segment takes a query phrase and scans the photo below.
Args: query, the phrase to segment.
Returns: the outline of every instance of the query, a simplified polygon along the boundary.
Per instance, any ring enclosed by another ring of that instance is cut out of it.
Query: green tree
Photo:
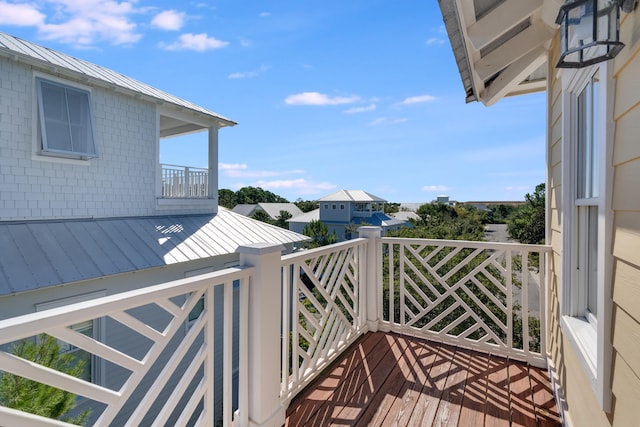
[[[273,224],[275,223],[267,213],[263,210],[257,210],[252,216],[253,219],[266,223],[274,225]]]
[[[331,233],[330,234],[327,225],[318,220],[313,220],[303,228],[302,233],[307,236],[311,237],[312,241],[305,242],[305,247],[312,248],[329,245],[335,243],[337,239],[335,232]]]
[[[0,377],[0,405],[49,418],[62,420],[66,422],[78,425],[84,425],[91,411],[84,411],[72,417],[68,414],[76,407],[76,396],[72,393],[9,373],[5,372]],[[11,353],[19,357],[76,377],[81,377],[84,370],[84,361],[77,359],[73,354],[61,353],[57,340],[51,336],[43,334],[36,340],[23,340],[13,346]]]
[[[218,194],[218,201],[219,205],[229,209],[233,209],[237,203],[236,202],[235,192],[231,190],[227,189],[219,189]]]
[[[531,244],[540,244],[544,243],[545,233],[545,183],[537,185],[533,194],[527,193],[525,197],[525,205],[518,207],[507,222],[507,230],[510,236],[522,243]]]
[[[395,213],[400,211],[400,203],[385,203],[384,207],[384,211],[386,214]]]
[[[288,200],[277,195],[267,190],[263,190],[262,188],[249,186],[239,189],[235,194],[236,204],[246,204],[269,203],[288,203]]]
[[[285,210],[280,210],[279,215],[280,216],[276,217],[275,225],[282,228],[287,229],[289,228],[287,220],[291,218],[292,218],[292,214],[289,212]]]
[[[301,211],[306,213],[319,208],[319,203],[315,201],[305,200],[300,199],[302,198],[298,198],[294,203]]]
[[[517,205],[507,204],[498,204],[490,207],[489,218],[489,222],[495,224],[504,224],[517,208]]]

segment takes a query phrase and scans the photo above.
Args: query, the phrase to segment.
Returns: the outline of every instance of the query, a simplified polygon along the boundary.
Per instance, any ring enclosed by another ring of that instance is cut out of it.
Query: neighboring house
[[[249,217],[253,217],[257,211],[265,212],[271,220],[278,220],[282,210],[290,213],[293,218],[304,213],[293,203],[258,203],[256,204],[238,204],[231,210],[234,212]]]
[[[338,241],[348,240],[357,236],[356,228],[361,225],[381,226],[383,235],[392,230],[398,230],[408,222],[396,219],[384,213],[385,200],[361,190],[340,190],[331,194],[318,199],[319,210],[307,213],[289,220],[289,229],[300,233],[304,227],[314,219],[318,219],[328,226],[329,233],[335,233]]]
[[[547,323],[549,365],[564,407],[565,424],[577,426],[637,426],[640,419],[640,198],[637,193],[640,182],[640,39],[640,14],[636,1],[597,2],[602,9],[595,20],[593,2],[580,2],[568,22],[577,28],[563,33],[556,23],[562,1],[439,0],[441,9],[468,101],[478,100],[489,106],[504,96],[546,90],[547,102],[546,154],[547,168],[547,241],[553,250],[549,260],[548,318]],[[614,39],[617,26],[615,15],[618,3],[625,8],[620,13],[619,35],[625,46],[615,58],[574,68],[557,68],[564,53],[570,53],[564,60],[575,61],[603,52],[603,43],[575,54],[565,50],[561,43],[566,41],[580,47],[589,46],[593,33]],[[594,31],[594,21],[599,25],[613,22],[611,31]],[[610,9],[615,16],[611,19],[607,14]]]
[[[304,228],[313,221],[320,221],[320,209],[316,209],[311,211],[295,216],[287,221],[289,225],[289,230],[299,233],[302,233]]]
[[[398,211],[400,212],[390,213],[389,215],[397,220],[408,222],[411,220],[419,220],[420,216],[416,213],[411,211]]]
[[[237,246],[260,242],[279,243],[291,250],[304,236],[233,213],[217,205],[218,129],[236,124],[227,118],[111,70],[0,32],[0,319],[166,282],[238,265]],[[198,131],[208,132],[208,169],[160,165],[160,139]],[[130,354],[149,343],[113,319],[105,318],[73,327]],[[125,377],[99,358],[90,358],[86,378],[117,390]],[[164,311],[154,305],[134,313],[162,325]],[[162,359],[140,385],[147,388],[162,365]],[[131,411],[136,405],[135,397],[123,411]],[[216,298],[216,307],[222,308],[221,298]],[[216,308],[216,317],[224,311]]]

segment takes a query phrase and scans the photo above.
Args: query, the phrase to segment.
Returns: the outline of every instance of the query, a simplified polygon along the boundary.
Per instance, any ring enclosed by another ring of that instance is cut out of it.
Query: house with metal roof
[[[392,230],[398,230],[409,222],[391,217],[384,212],[384,206],[386,200],[361,190],[340,190],[318,199],[319,209],[292,218],[288,220],[290,230],[300,233],[313,220],[319,220],[328,226],[329,233],[335,233],[338,241],[349,240],[358,234],[354,231],[360,226],[364,225],[381,226],[383,235]]]
[[[293,217],[300,216],[303,212],[293,203],[258,203],[256,204],[238,204],[231,210],[234,212],[249,217],[251,217],[260,211],[266,213],[271,220],[277,220],[280,216],[282,211],[288,212]]]
[[[218,206],[218,130],[237,124],[224,116],[109,69],[0,32],[0,198],[0,319],[182,279],[238,265],[237,247],[255,243],[281,244],[285,253],[306,236],[250,219]],[[160,164],[161,139],[202,131],[208,143],[208,168]],[[110,317],[77,324],[71,328],[131,355],[149,343]],[[123,373],[99,357],[86,357],[87,380],[116,390],[123,384]],[[162,325],[167,312],[154,305],[129,314]],[[141,387],[149,386],[167,359],[161,357],[141,383]],[[136,408],[136,396],[121,412],[125,416]],[[215,305],[223,314],[222,295],[216,295]],[[204,304],[197,304],[190,317],[197,317]],[[222,392],[216,397],[216,406],[221,405]],[[215,351],[221,350],[222,341],[216,341]],[[66,351],[74,352],[74,346],[65,345]],[[83,407],[92,406],[89,401],[81,401]],[[190,327],[185,323],[183,336]]]

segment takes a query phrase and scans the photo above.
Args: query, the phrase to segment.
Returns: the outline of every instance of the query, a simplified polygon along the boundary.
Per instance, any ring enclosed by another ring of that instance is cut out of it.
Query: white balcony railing
[[[174,165],[161,164],[162,184],[162,198],[205,198],[209,197],[209,181],[208,179],[209,173],[208,169]]]
[[[288,402],[363,333],[380,329],[435,339],[545,365],[545,266],[546,246],[434,240],[381,238],[379,227],[362,227],[360,239],[280,257],[281,246],[255,245],[239,248],[241,267],[198,276],[0,321],[0,370],[71,392],[94,404],[93,422],[97,425],[173,424],[180,425],[189,420],[194,424],[212,426],[220,419],[226,427],[232,424],[233,394],[238,396],[234,425],[282,425]],[[44,333],[82,349],[126,375],[118,383],[96,385],[12,356],[6,345]],[[126,354],[107,338],[103,343],[71,330],[69,326],[96,318],[146,344],[144,354]],[[6,426],[66,424],[0,407],[0,418]],[[239,307],[237,334],[239,352],[237,366],[233,366],[233,313],[234,297]],[[214,407],[215,381],[222,382],[223,408]],[[165,320],[160,325],[146,317],[149,309],[161,311]],[[190,313],[204,300],[204,309],[195,321],[188,321]],[[216,379],[218,361],[213,356],[222,351],[222,376]],[[214,308],[225,313],[221,325],[215,323]],[[222,342],[214,342],[214,331],[222,331]],[[240,373],[237,385],[233,385],[234,368]]]

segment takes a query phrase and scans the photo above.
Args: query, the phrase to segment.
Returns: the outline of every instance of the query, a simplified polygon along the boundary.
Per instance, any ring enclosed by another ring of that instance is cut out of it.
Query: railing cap
[[[254,255],[263,255],[268,253],[277,252],[281,252],[286,249],[284,245],[280,244],[266,243],[260,242],[262,243],[255,243],[239,246],[236,251],[241,254]]]

